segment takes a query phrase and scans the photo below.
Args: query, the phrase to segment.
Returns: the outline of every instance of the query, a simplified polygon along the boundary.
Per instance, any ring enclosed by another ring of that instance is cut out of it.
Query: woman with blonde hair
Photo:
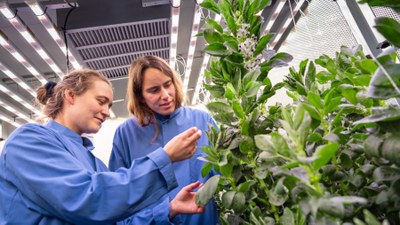
[[[98,132],[102,124],[109,115],[109,110],[112,104],[113,94],[110,82],[101,74],[93,70],[83,69],[69,73],[58,84],[51,82],[39,88],[37,92],[37,100],[44,105],[43,112],[50,120],[45,124],[26,124],[15,130],[7,140],[0,158],[0,224],[44,224],[48,225],[69,224],[112,224],[123,219],[155,202],[178,185],[172,163],[191,157],[196,149],[196,141],[201,135],[197,128],[190,127],[150,154],[132,162],[130,167],[117,169],[111,173],[104,164],[90,152],[94,147],[90,140],[81,134]],[[195,205],[193,189],[199,186],[199,181],[184,187],[168,206],[171,210],[171,219],[178,213],[201,213],[204,209]]]

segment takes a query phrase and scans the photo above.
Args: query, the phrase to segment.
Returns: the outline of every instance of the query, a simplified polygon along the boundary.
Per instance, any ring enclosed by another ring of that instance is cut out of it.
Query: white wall
[[[113,138],[115,133],[116,128],[126,119],[107,119],[103,124],[99,132],[98,133],[93,135],[93,143],[95,147],[95,148],[92,152],[95,156],[99,158],[108,166],[109,157],[111,153],[112,147]]]

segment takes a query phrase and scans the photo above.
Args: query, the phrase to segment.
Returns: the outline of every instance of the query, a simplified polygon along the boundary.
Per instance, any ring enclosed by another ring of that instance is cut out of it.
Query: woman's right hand
[[[195,153],[197,146],[197,140],[201,137],[202,133],[202,131],[195,127],[192,127],[181,133],[176,136],[167,143],[164,147],[164,149],[169,156],[172,162],[177,162],[191,157]]]

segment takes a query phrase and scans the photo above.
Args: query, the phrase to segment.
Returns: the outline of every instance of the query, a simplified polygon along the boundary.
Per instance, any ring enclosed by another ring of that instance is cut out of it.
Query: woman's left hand
[[[203,213],[204,211],[204,206],[200,206],[195,203],[195,198],[196,192],[192,192],[192,189],[193,190],[200,186],[200,181],[196,182],[188,185],[181,189],[174,199],[170,202],[170,216],[169,214],[170,219],[174,218],[177,214],[190,214]]]

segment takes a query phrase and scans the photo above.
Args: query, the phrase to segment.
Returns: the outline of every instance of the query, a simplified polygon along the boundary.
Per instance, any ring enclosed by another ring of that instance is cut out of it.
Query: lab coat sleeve
[[[124,146],[125,144],[123,140],[123,136],[122,134],[121,127],[118,127],[114,135],[112,149],[109,160],[109,164],[108,166],[111,171],[115,171],[117,169],[121,167],[125,167],[125,168],[129,167],[130,163],[127,162],[128,157],[129,158],[127,154],[124,150],[129,148],[126,146]]]
[[[31,200],[33,206],[47,211],[74,224],[95,224],[101,222],[115,222],[123,219],[158,200],[170,190],[176,187],[177,183],[169,157],[161,148],[146,157],[135,160],[130,168],[121,168],[114,172],[102,172],[94,173],[86,169],[80,162],[65,146],[58,136],[40,126],[26,126],[19,129],[16,135],[9,136],[5,165],[11,176],[16,177],[13,181],[16,186],[20,187],[21,192]]]
[[[168,196],[164,196],[164,197],[155,203],[144,209],[134,214],[130,217],[119,224],[130,225],[138,225],[136,224],[145,225],[179,225],[183,223],[181,222],[180,215],[174,216],[176,217],[169,221],[169,204],[170,200]]]

